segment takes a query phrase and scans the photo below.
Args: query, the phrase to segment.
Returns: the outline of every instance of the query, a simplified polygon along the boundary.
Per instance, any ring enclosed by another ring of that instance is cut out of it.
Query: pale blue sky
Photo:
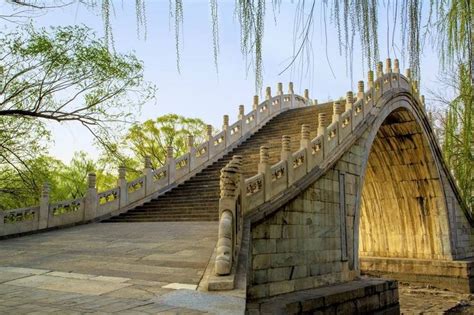
[[[115,15],[113,19],[113,32],[116,50],[120,52],[133,51],[145,64],[145,79],[154,83],[158,88],[156,102],[145,105],[139,118],[141,121],[171,112],[191,117],[197,117],[216,126],[221,126],[223,114],[229,114],[232,122],[236,120],[238,104],[245,104],[247,112],[250,108],[251,100],[254,93],[254,77],[251,69],[247,76],[245,69],[245,61],[240,52],[240,31],[238,22],[234,17],[234,1],[219,1],[220,54],[219,59],[219,76],[215,70],[213,56],[209,1],[205,0],[184,1],[184,19],[181,55],[181,74],[177,73],[174,30],[169,20],[168,0],[146,1],[148,29],[148,37],[146,41],[137,38],[134,0],[115,1]],[[328,41],[327,50],[336,78],[332,76],[326,57],[326,43],[321,20],[316,20],[312,41],[314,57],[314,61],[311,66],[312,76],[303,77],[297,72],[278,75],[291,55],[293,48],[293,21],[296,4],[284,1],[277,16],[278,23],[275,25],[272,12],[268,9],[263,49],[264,59],[263,82],[274,90],[277,82],[283,82],[285,89],[289,81],[295,81],[295,91],[302,94],[304,88],[309,88],[311,97],[321,101],[337,98],[344,95],[346,91],[356,87],[356,82],[365,77],[366,68],[360,66],[360,51],[354,51],[354,84],[346,74],[345,56],[339,56],[337,34],[333,26],[328,24]],[[73,124],[52,124],[54,144],[49,153],[64,161],[69,161],[74,151],[83,150],[89,153],[93,157],[97,157],[97,150],[92,143],[92,137],[85,129]],[[41,26],[79,24],[84,24],[94,29],[100,37],[103,33],[101,14],[92,12],[81,6],[70,6],[65,8],[52,10],[48,13],[34,19],[35,24]],[[422,58],[422,92],[427,88],[434,88],[439,63],[436,55],[428,46]],[[380,56],[384,60],[387,56],[386,41],[386,24],[384,18],[380,23]],[[7,6],[2,4],[0,10],[8,10]],[[401,62],[401,69],[406,66]],[[393,50],[390,57],[394,57]]]

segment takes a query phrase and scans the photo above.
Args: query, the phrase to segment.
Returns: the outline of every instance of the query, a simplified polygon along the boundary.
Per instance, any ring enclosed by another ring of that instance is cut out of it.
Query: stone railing
[[[246,213],[270,200],[280,194],[293,184],[331,157],[336,148],[358,127],[363,123],[365,118],[369,116],[374,108],[383,104],[378,101],[387,90],[400,88],[411,92],[418,100],[424,110],[423,97],[419,97],[417,82],[412,80],[409,68],[405,76],[399,74],[399,62],[395,58],[393,71],[390,58],[386,60],[386,74],[383,73],[383,65],[380,61],[377,65],[377,77],[374,81],[374,71],[368,71],[368,90],[364,91],[364,81],[359,81],[356,99],[351,91],[347,93],[345,101],[334,101],[333,106],[333,112],[330,122],[324,113],[318,113],[318,126],[316,138],[310,139],[310,127],[304,123],[301,127],[300,148],[295,152],[290,151],[290,137],[285,135],[282,138],[282,145],[280,161],[273,165],[269,164],[268,148],[264,146],[260,147],[260,161],[258,165],[258,173],[250,178],[243,179],[242,196],[243,213]],[[224,273],[216,269],[213,287],[219,288],[217,277],[224,275],[228,277],[231,269],[228,265]]]
[[[88,189],[85,196],[76,200],[64,201],[54,204],[49,203],[49,185],[44,185],[39,206],[5,211],[0,211],[0,237],[39,230],[88,222],[126,211],[156,197],[187,179],[228,152],[258,130],[272,118],[278,114],[289,109],[307,105],[307,91],[305,94],[306,98],[294,94],[292,82],[289,86],[288,94],[283,93],[282,84],[278,83],[276,96],[271,96],[271,89],[267,87],[265,101],[259,103],[259,97],[254,95],[252,109],[249,113],[245,114],[244,105],[240,105],[238,111],[238,119],[234,124],[229,124],[229,115],[224,115],[222,131],[213,136],[212,126],[208,125],[208,140],[204,143],[195,146],[193,136],[188,137],[188,152],[179,157],[174,158],[172,147],[167,148],[167,160],[165,165],[153,170],[150,159],[146,157],[142,176],[128,183],[125,178],[125,168],[119,168],[118,187],[102,192],[97,192],[95,174],[91,173],[88,177]]]

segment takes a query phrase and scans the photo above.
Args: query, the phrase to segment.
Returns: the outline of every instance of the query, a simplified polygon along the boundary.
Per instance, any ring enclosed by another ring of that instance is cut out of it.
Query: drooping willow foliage
[[[473,168],[474,164],[474,111],[473,107],[474,101],[474,90],[469,73],[469,68],[464,64],[459,67],[457,74],[459,78],[455,87],[458,92],[458,94],[450,103],[443,121],[444,126],[443,149],[444,156],[456,179],[460,191],[466,202],[471,209],[474,207],[474,172]]]
[[[340,53],[344,55],[352,78],[352,68],[355,46],[360,46],[362,52],[360,59],[366,67],[373,69],[380,56],[380,36],[386,36],[387,48],[386,55],[408,60],[408,64],[415,79],[420,80],[420,57],[425,43],[429,42],[437,47],[443,69],[457,69],[459,74],[457,80],[458,96],[449,104],[443,127],[446,129],[443,146],[447,160],[457,179],[464,197],[472,203],[472,182],[473,154],[472,131],[473,121],[472,98],[466,98],[462,95],[471,95],[474,83],[474,54],[473,50],[474,34],[474,3],[470,0],[295,0],[293,32],[293,52],[288,62],[280,73],[290,70],[301,73],[310,71],[313,66],[311,38],[315,27],[322,27],[326,38],[326,55],[329,62],[327,50],[327,28],[330,23],[337,30]],[[253,71],[255,78],[255,89],[260,92],[262,85],[264,52],[263,43],[267,9],[271,7],[276,24],[278,21],[278,14],[284,14],[280,10],[281,0],[235,0],[235,16],[240,26],[240,35],[241,52],[247,62],[247,69]],[[181,72],[180,65],[181,34],[184,16],[184,7],[183,0],[169,0],[169,15],[174,27],[177,69]],[[112,19],[114,0],[75,0],[86,5],[101,8],[106,41],[113,47]],[[218,71],[219,42],[218,0],[209,0],[214,63]],[[137,32],[146,36],[146,23],[145,0],[136,0]],[[382,17],[387,19],[385,35],[380,34],[379,25]],[[28,5],[29,0],[11,2]],[[40,1],[30,0],[37,8]],[[426,16],[421,16],[423,12],[428,12]]]

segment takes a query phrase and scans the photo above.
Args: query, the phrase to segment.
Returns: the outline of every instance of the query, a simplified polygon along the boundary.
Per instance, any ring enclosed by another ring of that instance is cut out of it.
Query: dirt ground
[[[399,282],[399,294],[401,313],[404,314],[474,314],[474,294],[465,294],[448,291],[430,287]]]

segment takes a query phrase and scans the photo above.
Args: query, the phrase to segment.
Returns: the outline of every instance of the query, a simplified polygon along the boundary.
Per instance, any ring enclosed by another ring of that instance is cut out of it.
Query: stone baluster
[[[277,95],[283,95],[283,85],[280,81],[278,84],[277,82]]]
[[[318,116],[318,127],[317,134],[318,136],[325,135],[326,131],[326,113],[319,113]]]
[[[272,98],[271,93],[271,87],[267,86],[266,89],[266,100],[270,100]]]
[[[368,73],[368,80],[367,84],[369,89],[373,88],[374,86],[374,72],[371,70],[369,70]]]
[[[434,128],[434,125],[433,114],[430,110],[428,113],[428,120],[431,127]]]
[[[421,103],[423,110],[427,111],[426,110],[425,96],[423,95],[421,95],[420,99],[421,101]]]
[[[336,101],[334,102],[333,103],[333,110],[332,121],[333,123],[339,121],[340,116],[343,112],[344,110],[342,106],[340,101]]]
[[[358,87],[357,100],[363,100],[364,98],[364,81],[358,81]]]
[[[50,188],[49,183],[45,182],[42,187],[42,189],[40,199],[40,204],[38,220],[38,229],[44,229],[48,227],[49,215]],[[3,219],[0,223],[1,224],[3,223]]]
[[[383,64],[382,62],[378,62],[376,66],[376,78],[379,79],[383,76]]]
[[[213,138],[212,132],[213,134],[213,129],[212,125],[208,124],[206,128],[207,128],[207,139],[211,142]]]
[[[399,60],[398,59],[394,59],[394,68],[393,72],[399,74],[400,72],[399,64]]]
[[[143,174],[145,177],[145,195],[147,196],[153,193],[154,193],[153,187],[154,175],[150,156],[145,156],[144,159],[144,165]],[[189,135],[188,138],[189,140]]]
[[[288,94],[294,94],[293,82],[289,82],[288,90]]]
[[[176,163],[174,157],[174,150],[172,146],[168,146],[167,149],[167,158],[168,172],[169,184],[173,183],[175,181],[176,175]],[[213,147],[213,144],[211,139],[211,147]]]
[[[230,137],[229,122],[229,117],[228,115],[224,115],[223,118],[223,124],[222,128],[224,132],[224,145],[226,148],[229,142]]]
[[[262,174],[263,174],[264,180],[264,189],[265,201],[266,201],[270,200],[271,196],[272,179],[271,176],[271,166],[269,163],[269,148],[266,146],[261,146],[260,149],[260,161],[258,165],[258,172]]]
[[[241,120],[244,118],[245,114],[245,109],[244,105],[239,105],[239,110],[238,119]]]
[[[258,95],[254,95],[253,100],[253,110],[257,110],[257,108],[259,104],[259,97]]]
[[[409,82],[410,80],[411,82],[412,77],[411,73],[411,69],[409,68],[408,67],[405,71],[405,75]]]
[[[309,89],[305,89],[304,92],[304,97],[307,102],[310,100],[309,91]]]
[[[120,195],[119,202],[119,208],[124,208],[128,203],[128,193],[126,177],[126,167],[123,165],[119,167],[118,172],[118,180],[117,184],[119,188],[119,197]]]
[[[385,67],[385,71],[386,73],[390,73],[392,72],[392,68],[391,59],[389,58],[386,59]]]
[[[289,186],[294,181],[293,174],[293,164],[291,148],[291,137],[287,135],[283,135],[282,137],[282,141],[281,160],[282,160],[286,161],[287,169],[287,185]]]
[[[346,94],[345,111],[352,109],[354,101],[353,94],[353,92],[352,91],[348,91]]]
[[[229,116],[227,115],[223,115],[223,124],[222,129],[226,131],[227,129],[228,131],[229,123]]]
[[[207,130],[208,148],[208,156],[209,160],[213,155],[214,151],[214,144],[213,133],[213,129],[212,125],[208,124],[207,126]]]
[[[300,144],[300,148],[304,148],[308,149],[310,146],[310,126],[307,124],[302,124],[301,127],[301,135]]]
[[[419,94],[419,81],[417,80],[412,80],[413,85],[412,85],[413,92],[417,97]]]
[[[310,151],[311,145],[310,140],[311,142],[310,135],[310,126],[307,124],[302,124],[301,129],[300,149],[304,149],[305,151],[304,158],[304,162],[306,166],[306,171],[308,171],[311,166],[308,162],[311,153]]]
[[[94,173],[89,173],[88,176],[88,189],[85,196],[84,215],[84,221],[90,221],[96,218],[97,216],[98,201],[98,197],[96,185],[96,174]]]
[[[318,106],[318,100],[317,99],[313,99],[312,101],[312,105],[316,106],[317,104]]]

